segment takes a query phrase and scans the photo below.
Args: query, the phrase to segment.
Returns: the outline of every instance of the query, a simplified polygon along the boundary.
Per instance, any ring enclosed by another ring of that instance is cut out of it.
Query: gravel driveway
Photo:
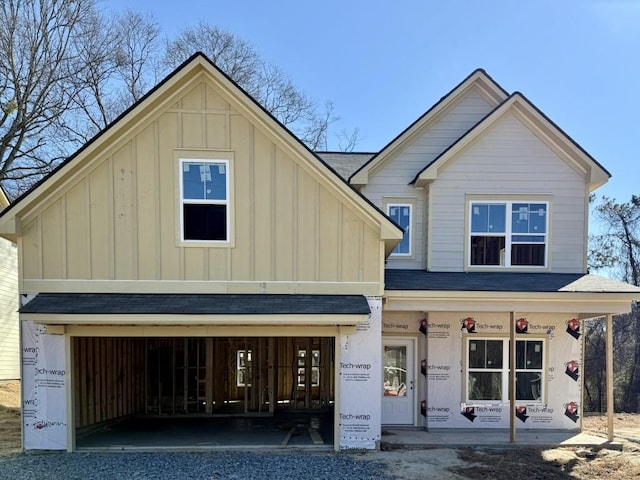
[[[217,452],[205,453],[142,453],[124,452],[120,453],[61,453],[0,455],[0,479],[27,479],[31,480],[48,479],[82,480],[97,479],[240,479],[244,480],[259,479],[284,479],[353,480],[376,479],[384,480],[395,478],[385,473],[384,464],[354,458],[348,454],[296,452],[290,453],[278,453]]]

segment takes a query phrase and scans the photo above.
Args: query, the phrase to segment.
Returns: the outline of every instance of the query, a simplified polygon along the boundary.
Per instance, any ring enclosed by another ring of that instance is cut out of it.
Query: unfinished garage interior
[[[333,445],[333,412],[335,392],[334,369],[335,338],[329,337],[72,337],[76,442],[77,448],[144,448],[159,444],[177,446],[226,446],[255,444],[283,447],[291,445]]]

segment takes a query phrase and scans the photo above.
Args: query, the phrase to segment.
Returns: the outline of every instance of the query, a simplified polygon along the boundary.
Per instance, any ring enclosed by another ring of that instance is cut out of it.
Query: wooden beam
[[[613,337],[612,314],[607,314],[606,319],[606,385],[607,407],[607,431],[608,441],[612,442],[614,438],[614,397],[613,374]]]
[[[516,313],[514,312],[510,312],[510,331],[509,354],[510,363],[509,376],[509,407],[510,411],[509,415],[510,429],[510,443],[515,443],[516,439],[516,419],[515,415],[516,405],[516,349],[515,322]]]

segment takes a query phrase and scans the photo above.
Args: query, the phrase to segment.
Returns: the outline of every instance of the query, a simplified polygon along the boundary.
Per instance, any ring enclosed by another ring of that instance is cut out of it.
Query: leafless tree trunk
[[[0,5],[0,102],[0,178],[18,180],[39,174],[57,160],[60,150],[52,136],[47,133],[57,118],[65,112],[76,93],[73,79],[83,67],[78,61],[78,55],[74,48],[74,41],[88,12],[94,7],[94,0],[3,0]]]
[[[640,286],[640,197],[633,195],[630,202],[624,203],[617,203],[613,200],[605,197],[595,209],[596,216],[603,223],[604,233],[593,237],[593,243],[596,247],[592,249],[591,261],[598,267],[605,267],[616,269],[622,280]],[[629,337],[632,341],[633,349],[626,359],[625,366],[626,371],[622,409],[628,412],[637,412],[639,408],[640,384],[640,327],[638,323],[640,316],[637,305],[634,305],[630,320]],[[616,345],[616,352],[620,346]]]

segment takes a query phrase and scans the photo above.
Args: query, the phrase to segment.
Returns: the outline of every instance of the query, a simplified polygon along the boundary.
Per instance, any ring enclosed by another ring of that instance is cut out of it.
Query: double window
[[[412,254],[411,234],[412,212],[412,204],[392,203],[387,203],[387,213],[390,218],[404,230],[403,238],[393,251],[391,255],[398,256],[411,256]]]
[[[230,238],[229,227],[229,164],[228,160],[180,159],[180,184],[181,206],[181,241],[229,242]]]
[[[466,402],[500,402],[505,403],[509,401],[508,389],[509,367],[509,339],[467,337],[466,342]],[[516,340],[516,400],[527,402],[542,402],[544,383],[544,340],[540,339]]]
[[[470,225],[469,230],[469,266],[520,267],[546,267],[548,251],[548,202],[502,201],[504,202],[471,202],[469,210]]]

